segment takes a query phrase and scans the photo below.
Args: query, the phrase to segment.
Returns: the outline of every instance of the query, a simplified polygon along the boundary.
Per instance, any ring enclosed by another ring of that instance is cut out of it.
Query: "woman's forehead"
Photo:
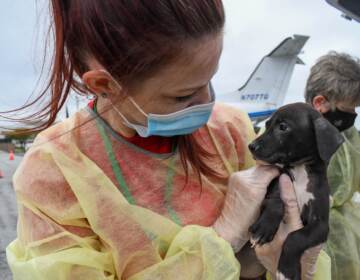
[[[192,42],[188,44],[179,58],[172,63],[166,66],[156,74],[146,81],[147,86],[156,85],[165,91],[174,92],[198,87],[208,83],[217,70],[222,50],[223,38],[222,36],[213,36],[203,39],[197,42]]]

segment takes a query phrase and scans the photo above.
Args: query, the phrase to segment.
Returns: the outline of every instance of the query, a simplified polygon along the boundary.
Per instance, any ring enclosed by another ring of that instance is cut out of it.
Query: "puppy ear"
[[[336,127],[333,126],[329,121],[322,117],[315,119],[314,124],[315,132],[318,150],[320,158],[324,161],[328,162],[333,154],[334,154],[339,147],[345,140]]]

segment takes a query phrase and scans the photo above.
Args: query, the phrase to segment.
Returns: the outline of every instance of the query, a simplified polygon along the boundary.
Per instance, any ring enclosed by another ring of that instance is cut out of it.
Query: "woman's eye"
[[[287,124],[282,122],[282,123],[279,124],[279,129],[282,131],[286,131],[288,128]]]
[[[180,102],[184,102],[190,100],[193,96],[195,93],[192,93],[192,94],[185,96],[181,96],[175,97],[176,101]]]

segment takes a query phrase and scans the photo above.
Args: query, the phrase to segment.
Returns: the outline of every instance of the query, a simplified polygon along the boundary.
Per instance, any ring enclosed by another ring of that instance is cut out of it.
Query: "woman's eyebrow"
[[[209,80],[206,84],[194,87],[183,89],[178,91],[181,92],[195,90],[199,90],[199,89],[204,87],[208,85],[209,84],[211,80]],[[213,75],[215,75],[219,69],[219,66],[221,65],[217,64],[215,71]]]
[[[194,87],[184,89],[178,90],[181,92],[195,90],[197,90],[206,86],[210,83],[208,81],[206,84]]]

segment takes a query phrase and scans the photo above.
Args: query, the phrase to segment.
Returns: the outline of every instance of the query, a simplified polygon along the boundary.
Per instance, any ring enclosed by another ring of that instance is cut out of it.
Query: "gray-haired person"
[[[330,212],[330,233],[326,248],[332,262],[332,279],[360,279],[360,202],[357,198],[360,190],[360,136],[354,125],[357,115],[354,109],[360,105],[360,60],[345,53],[331,52],[319,58],[315,65],[311,68],[311,72],[307,82],[305,93],[305,99],[309,103],[342,132],[345,141],[330,161],[328,169],[328,176],[332,199],[332,206]]]

